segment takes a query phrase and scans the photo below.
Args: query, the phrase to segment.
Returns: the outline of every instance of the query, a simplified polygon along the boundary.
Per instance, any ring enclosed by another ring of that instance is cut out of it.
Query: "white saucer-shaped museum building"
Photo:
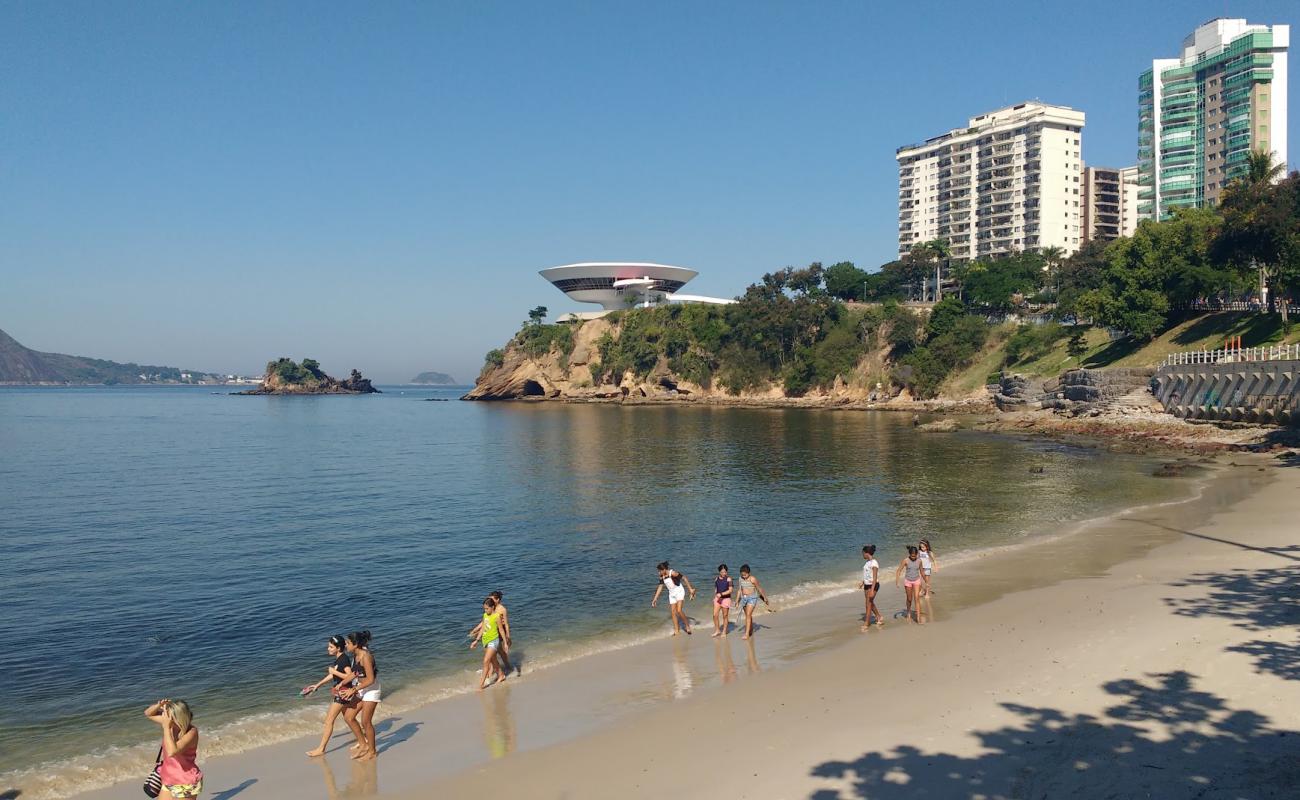
[[[576,302],[600,304],[604,310],[595,314],[580,314],[584,317],[595,316],[615,310],[664,302],[727,304],[735,301],[726,299],[682,294],[678,291],[688,282],[698,275],[697,271],[682,267],[650,263],[602,262],[585,262],[554,267],[540,271],[541,276]]]

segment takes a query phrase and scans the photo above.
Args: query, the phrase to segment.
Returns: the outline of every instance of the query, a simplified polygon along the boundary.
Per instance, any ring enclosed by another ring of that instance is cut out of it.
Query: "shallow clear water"
[[[1151,478],[1149,461],[1055,443],[973,433],[917,434],[908,415],[797,410],[421,402],[428,397],[456,397],[458,390],[392,387],[371,397],[233,397],[200,388],[0,389],[0,536],[8,559],[0,627],[10,638],[10,662],[21,671],[17,701],[0,706],[0,785],[7,771],[151,738],[139,710],[159,696],[186,697],[208,727],[271,730],[276,716],[302,708],[295,690],[323,673],[323,640],[332,633],[370,628],[386,694],[438,682],[459,686],[478,661],[464,646],[486,591],[504,590],[520,655],[540,665],[663,628],[664,611],[649,609],[657,561],[669,559],[707,595],[717,562],[751,563],[769,591],[791,603],[859,570],[861,544],[876,542],[888,567],[902,554],[901,545],[928,534],[940,556],[1052,533],[1070,522],[1185,493],[1185,484]]]

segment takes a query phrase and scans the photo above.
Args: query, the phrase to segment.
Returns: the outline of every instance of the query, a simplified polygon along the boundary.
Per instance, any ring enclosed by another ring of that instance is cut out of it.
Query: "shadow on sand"
[[[1252,711],[1231,709],[1221,697],[1195,689],[1195,675],[1181,671],[1110,682],[1101,687],[1120,701],[1097,716],[1015,704],[1002,704],[1021,718],[1017,723],[994,730],[972,732],[984,752],[977,755],[959,755],[904,746],[887,752],[870,752],[853,761],[828,761],[813,768],[812,775],[837,786],[813,791],[810,800],[952,798],[1160,797],[1165,798],[1291,798],[1300,776],[1300,765],[1294,757],[1299,732],[1276,729],[1268,718]]]
[[[214,793],[211,797],[211,800],[229,800],[258,782],[257,778],[251,778],[244,781],[240,784],[234,787]]]
[[[1273,568],[1201,574],[1173,586],[1200,588],[1202,594],[1194,598],[1166,598],[1165,602],[1180,616],[1195,618],[1214,617],[1230,620],[1237,628],[1267,634],[1264,638],[1228,647],[1228,651],[1241,653],[1253,657],[1257,671],[1269,673],[1287,680],[1300,680],[1300,643],[1297,639],[1297,628],[1300,624],[1300,594],[1295,590],[1300,583],[1300,565]],[[1289,552],[1300,551],[1300,546],[1290,546],[1275,554],[1290,558]]]

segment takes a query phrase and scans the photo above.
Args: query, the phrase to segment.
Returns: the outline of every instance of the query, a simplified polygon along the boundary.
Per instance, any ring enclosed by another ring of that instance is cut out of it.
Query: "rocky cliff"
[[[687,401],[777,403],[818,405],[883,402],[912,402],[909,395],[893,393],[884,377],[888,372],[885,350],[865,354],[847,377],[838,378],[830,389],[815,389],[797,397],[789,397],[779,384],[773,383],[736,393],[720,381],[694,382],[672,371],[663,355],[647,374],[639,376],[629,370],[621,375],[609,375],[600,366],[599,340],[605,335],[618,336],[618,324],[597,318],[574,326],[572,348],[567,354],[556,347],[540,355],[529,355],[516,338],[500,354],[499,362],[486,365],[473,388],[463,399],[472,400],[547,399],[624,402]]]

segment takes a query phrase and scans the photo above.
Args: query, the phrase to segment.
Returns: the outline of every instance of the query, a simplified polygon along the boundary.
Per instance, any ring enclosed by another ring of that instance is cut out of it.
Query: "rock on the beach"
[[[915,430],[929,432],[954,432],[960,430],[960,426],[956,419],[949,417],[925,423],[917,426]]]

